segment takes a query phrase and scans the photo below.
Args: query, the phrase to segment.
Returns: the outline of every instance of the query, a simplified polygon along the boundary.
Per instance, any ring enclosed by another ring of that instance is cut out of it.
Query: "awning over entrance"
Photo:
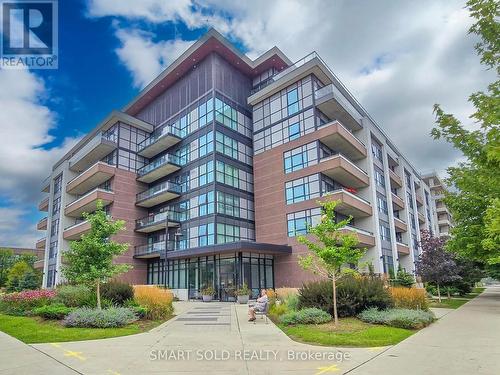
[[[174,259],[218,254],[240,252],[250,252],[264,254],[271,254],[276,256],[281,255],[291,254],[292,250],[291,246],[285,245],[280,245],[247,241],[241,241],[237,242],[200,247],[174,251],[167,251],[166,256],[167,259]]]

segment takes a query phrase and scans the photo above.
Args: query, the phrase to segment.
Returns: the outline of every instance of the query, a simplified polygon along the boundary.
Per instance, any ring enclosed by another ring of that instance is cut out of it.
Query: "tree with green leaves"
[[[9,270],[13,265],[15,262],[16,258],[11,249],[8,249],[0,248],[0,287],[4,287],[6,283]]]
[[[498,78],[500,74],[500,3],[495,0],[469,0],[466,5],[475,21],[469,32],[479,36],[480,40],[475,47],[482,64],[495,71],[497,80],[489,85],[486,92],[478,92],[471,95],[469,100],[476,109],[471,117],[477,123],[474,130],[467,130],[454,115],[447,113],[437,103],[434,107],[437,126],[430,132],[435,139],[444,139],[462,152],[467,160],[447,169],[449,176],[447,182],[458,190],[445,193],[445,202],[452,214],[455,225],[451,231],[452,237],[447,243],[447,248],[463,257],[491,266],[500,265],[500,82]]]
[[[299,256],[299,264],[303,269],[308,270],[321,277],[331,280],[333,288],[333,299],[334,321],[336,326],[338,322],[336,284],[340,274],[341,267],[346,264],[357,264],[367,249],[358,248],[359,240],[355,234],[346,232],[342,230],[351,221],[351,217],[337,222],[335,216],[335,209],[339,202],[337,201],[326,200],[318,202],[322,210],[322,214],[320,222],[316,226],[307,225],[309,236],[298,236],[298,242],[307,246],[311,253],[306,256]]]
[[[113,264],[113,258],[126,252],[130,245],[115,242],[110,238],[124,228],[125,224],[124,220],[114,220],[107,215],[103,208],[102,201],[97,201],[97,210],[93,213],[84,213],[83,216],[90,224],[90,231],[82,236],[80,240],[70,241],[70,249],[64,253],[65,263],[63,267],[63,274],[69,282],[80,283],[86,284],[96,289],[97,299],[97,307],[101,310],[101,298],[100,285],[114,276],[129,270],[132,266],[125,264]]]

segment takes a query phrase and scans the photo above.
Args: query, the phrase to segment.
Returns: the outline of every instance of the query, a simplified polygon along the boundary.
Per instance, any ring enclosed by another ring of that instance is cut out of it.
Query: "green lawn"
[[[429,306],[436,308],[447,308],[456,309],[458,308],[467,302],[481,294],[485,289],[484,287],[477,287],[472,290],[472,292],[464,296],[458,297],[453,297],[449,299],[445,296],[442,296],[442,302],[440,303],[435,299],[429,301]]]
[[[52,342],[77,341],[108,338],[113,337],[131,335],[147,331],[161,324],[164,321],[139,321],[122,328],[108,328],[104,329],[88,328],[67,328],[63,326],[57,321],[44,321],[38,318],[14,316],[0,314],[0,330],[28,344]]]
[[[331,346],[360,347],[374,347],[392,345],[396,344],[410,336],[417,331],[380,325],[376,325],[365,323],[355,318],[341,318],[337,328],[331,323],[316,325],[306,325],[286,326],[282,324],[277,324],[286,334],[296,341],[320,345]]]

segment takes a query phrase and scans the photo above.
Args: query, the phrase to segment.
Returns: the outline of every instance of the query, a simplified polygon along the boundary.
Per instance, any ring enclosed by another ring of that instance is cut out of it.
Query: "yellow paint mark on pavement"
[[[330,372],[336,372],[341,370],[335,364],[327,367],[320,367],[316,369],[320,371],[315,374],[315,375],[319,375],[324,374]]]
[[[57,343],[52,343],[49,345],[51,345],[55,347],[60,348],[61,346],[61,344]]]
[[[374,352],[383,350],[385,348],[381,347],[370,347],[372,348],[368,348],[368,351]]]
[[[120,373],[109,369],[106,371],[113,375],[121,375]]]
[[[72,351],[68,350],[65,350],[65,352],[64,356],[70,357],[74,357],[82,361],[84,361],[86,358],[81,355],[83,353],[81,352]]]

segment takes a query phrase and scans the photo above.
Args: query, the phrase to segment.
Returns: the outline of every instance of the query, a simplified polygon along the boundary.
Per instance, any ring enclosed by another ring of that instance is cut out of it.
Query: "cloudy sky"
[[[460,160],[460,155],[447,145],[433,140],[428,136],[433,124],[432,105],[437,102],[467,123],[472,109],[466,98],[473,92],[484,89],[493,76],[480,65],[473,47],[477,39],[466,32],[472,23],[463,1],[317,0],[254,0],[250,1],[216,0],[89,0],[59,3],[59,70],[10,71],[0,70],[0,161],[0,245],[32,247],[44,234],[35,230],[36,223],[43,215],[35,209],[42,197],[39,188],[51,165],[85,133],[91,129],[113,109],[119,109],[210,27],[215,27],[252,58],[276,45],[294,61],[316,50],[420,171],[442,170]]]

